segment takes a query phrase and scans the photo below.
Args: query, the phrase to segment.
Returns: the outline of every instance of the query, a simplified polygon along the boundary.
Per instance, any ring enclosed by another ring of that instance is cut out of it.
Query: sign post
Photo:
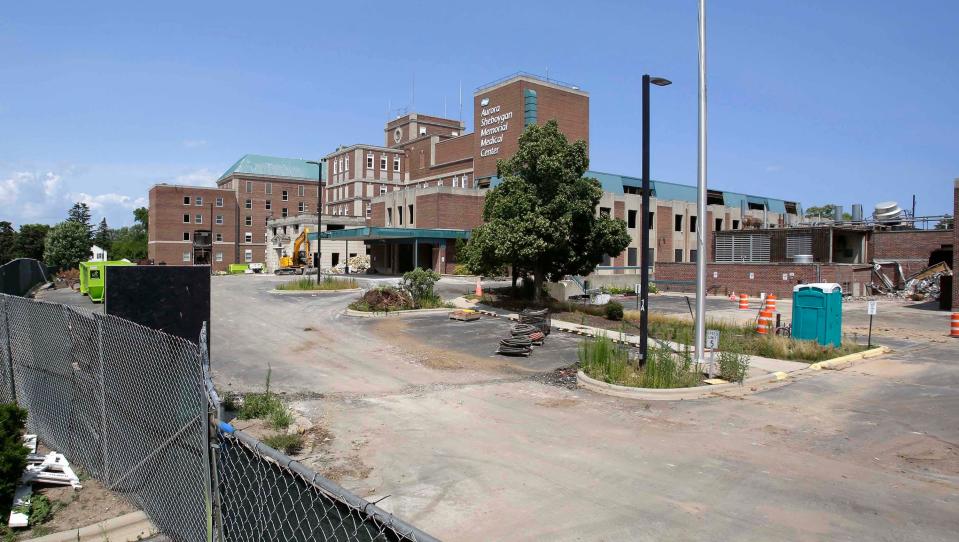
[[[867,348],[871,348],[871,338],[873,323],[873,318],[877,311],[877,301],[873,300],[867,301],[867,313],[869,316],[869,327],[867,343]]]
[[[720,334],[719,330],[707,330],[705,340],[706,348],[710,349],[710,354],[707,373],[710,379],[715,377],[715,353],[719,346],[719,338]]]
[[[636,296],[636,310],[640,310],[641,287],[641,284],[636,284],[634,285],[634,289]]]

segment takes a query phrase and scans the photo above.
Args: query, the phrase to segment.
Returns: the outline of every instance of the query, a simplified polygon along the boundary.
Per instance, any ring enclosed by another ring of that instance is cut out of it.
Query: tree
[[[116,260],[125,258],[132,261],[138,261],[146,258],[148,254],[148,209],[140,207],[133,211],[135,222],[132,226],[111,230],[111,240],[112,244],[110,258]]]
[[[51,227],[45,224],[24,224],[20,226],[15,247],[15,257],[30,258],[42,261],[43,257],[45,239]]]
[[[807,218],[819,218],[829,220],[834,220],[835,216],[836,206],[829,204],[826,205],[809,207],[805,211],[804,216]],[[848,221],[852,220],[852,214],[845,212],[842,215],[841,220]]]
[[[44,254],[44,261],[48,266],[64,270],[77,268],[80,261],[88,259],[90,255],[90,241],[88,229],[80,222],[68,220],[58,224],[52,228],[46,238]]]
[[[102,218],[93,236],[93,243],[103,249],[109,252],[111,250],[112,238],[112,233],[107,224],[106,218]]]
[[[0,221],[0,265],[6,263],[15,257],[15,246],[17,239],[17,232],[13,229],[12,224],[8,221]]]
[[[144,230],[148,230],[149,214],[148,209],[144,207],[140,207],[133,211],[135,221],[143,226]]]
[[[935,229],[945,230],[946,229],[952,229],[954,226],[954,220],[952,216],[946,213],[941,220],[936,224]]]
[[[557,279],[565,275],[589,274],[603,259],[604,255],[618,255],[628,246],[630,240],[625,221],[595,211],[602,194],[601,184],[595,179],[583,177],[588,165],[587,144],[581,140],[570,144],[555,120],[545,124],[529,126],[520,137],[518,150],[510,159],[499,161],[496,168],[502,183],[487,193],[483,215],[485,223],[472,231],[470,242],[465,247],[467,263],[470,267],[483,273],[509,265],[533,276],[533,297],[539,301],[544,281]]]
[[[71,208],[68,213],[68,221],[74,222],[84,225],[88,233],[88,239],[92,240],[93,232],[93,227],[91,221],[91,212],[87,204],[82,202],[76,202]]]
[[[29,450],[23,445],[23,436],[27,415],[27,411],[13,403],[0,404],[0,516],[7,518],[12,506],[15,490],[27,464],[27,457]]]

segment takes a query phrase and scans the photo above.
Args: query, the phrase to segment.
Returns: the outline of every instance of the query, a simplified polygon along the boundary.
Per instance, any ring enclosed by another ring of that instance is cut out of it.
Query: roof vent
[[[878,203],[876,204],[873,216],[876,220],[884,224],[899,224],[902,211],[899,207],[897,202],[892,201]]]

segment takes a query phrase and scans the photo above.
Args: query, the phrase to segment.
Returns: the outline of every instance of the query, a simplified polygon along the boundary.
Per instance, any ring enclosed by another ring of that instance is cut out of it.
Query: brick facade
[[[208,263],[217,271],[225,271],[230,263],[237,263],[236,239],[238,210],[235,195],[231,190],[213,188],[172,185],[155,185],[149,190],[148,233],[148,258],[159,264],[176,265],[190,265],[196,263]],[[204,232],[209,232],[209,245],[203,241]],[[202,261],[204,257],[209,258],[208,262]]]

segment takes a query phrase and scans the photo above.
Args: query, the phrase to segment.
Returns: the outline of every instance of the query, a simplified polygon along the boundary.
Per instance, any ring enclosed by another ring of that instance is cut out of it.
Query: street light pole
[[[318,169],[318,184],[317,207],[317,213],[318,217],[317,224],[317,253],[316,257],[317,281],[319,284],[321,277],[322,253],[321,248],[322,213],[323,191],[323,171],[322,164],[326,159],[319,161],[307,161],[307,163],[317,165]]]
[[[650,167],[649,163],[650,147],[650,84],[665,86],[672,84],[669,80],[644,74],[642,81],[642,194],[641,240],[641,278],[640,349],[641,363],[645,364],[647,359],[648,345],[648,307],[650,255],[649,246],[649,239],[650,223],[649,217],[650,195]]]
[[[697,364],[705,364],[705,331],[706,261],[705,232],[708,227],[706,205],[707,194],[706,183],[707,165],[706,161],[707,143],[706,61],[705,38],[705,0],[699,0],[699,16],[698,21],[699,79],[698,152],[698,173],[697,212],[699,219],[699,226],[697,230],[696,294],[696,303],[694,333],[694,350]]]

